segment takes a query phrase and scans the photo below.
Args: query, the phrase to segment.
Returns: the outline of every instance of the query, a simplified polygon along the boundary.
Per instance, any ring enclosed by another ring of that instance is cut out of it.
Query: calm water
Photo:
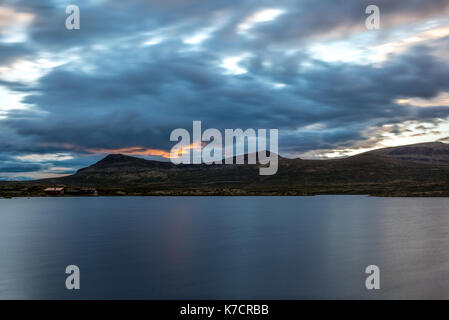
[[[0,299],[19,299],[138,298],[145,299],[222,299],[381,298],[449,298],[449,198],[374,198],[362,196],[318,196],[314,197],[183,197],[43,198],[0,200]],[[365,267],[372,264],[379,265],[381,273],[381,291],[365,290]],[[65,290],[65,267],[71,264],[79,265],[81,272],[81,290]]]

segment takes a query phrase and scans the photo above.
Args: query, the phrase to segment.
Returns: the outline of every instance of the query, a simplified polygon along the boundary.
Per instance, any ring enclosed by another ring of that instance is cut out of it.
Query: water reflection
[[[274,299],[327,298],[449,298],[449,218],[447,212],[449,198],[374,198],[363,196],[321,196],[317,197],[214,197],[50,198],[0,200],[0,299],[75,299],[79,298],[214,299],[237,299],[270,298]],[[81,269],[81,290],[74,292],[65,289],[65,266],[76,263]],[[365,267],[371,264],[379,265],[381,272],[381,291],[366,291],[365,286]]]

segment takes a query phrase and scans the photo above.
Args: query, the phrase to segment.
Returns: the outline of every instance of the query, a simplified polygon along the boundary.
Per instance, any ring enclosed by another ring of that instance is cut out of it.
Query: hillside
[[[369,155],[375,155],[388,158],[397,159],[415,162],[430,164],[436,164],[449,165],[449,145],[441,142],[432,142],[428,143],[423,143],[394,147],[386,148],[375,150],[365,153]]]
[[[279,168],[277,174],[270,176],[259,176],[259,165],[175,165],[170,162],[153,161],[119,154],[108,156],[91,166],[79,170],[74,175],[58,178],[8,184],[8,188],[27,188],[28,193],[34,193],[46,186],[62,185],[72,187],[88,186],[97,188],[101,195],[127,194],[132,195],[303,195],[326,194],[366,194],[392,196],[449,196],[449,157],[446,153],[448,145],[437,143],[429,143],[376,150],[344,159],[332,160],[308,160],[279,158]],[[5,186],[1,192],[5,194]]]

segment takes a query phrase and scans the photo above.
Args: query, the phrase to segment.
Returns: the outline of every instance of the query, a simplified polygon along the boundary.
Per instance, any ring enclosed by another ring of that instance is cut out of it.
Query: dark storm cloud
[[[38,171],[42,169],[42,165],[30,164],[22,164],[15,162],[3,162],[0,166],[0,172],[3,173],[9,172],[13,173],[20,172],[31,172]]]
[[[36,89],[38,93],[26,97],[25,102],[39,107],[48,113],[28,118],[19,112],[12,114],[3,122],[4,126],[23,136],[32,137],[42,142],[69,143],[86,148],[122,148],[134,145],[166,149],[172,144],[168,140],[170,131],[177,127],[191,127],[192,120],[203,120],[204,127],[227,128],[267,127],[285,129],[296,129],[318,122],[324,125],[323,132],[318,134],[325,144],[332,142],[336,143],[352,139],[362,139],[361,132],[366,125],[376,125],[413,120],[424,120],[449,116],[449,108],[418,108],[394,104],[396,98],[413,96],[429,98],[449,88],[448,66],[437,58],[428,54],[425,47],[417,47],[401,55],[393,58],[381,68],[370,66],[343,64],[322,64],[320,68],[314,69],[251,70],[250,75],[231,77],[221,74],[215,65],[217,57],[202,55],[195,64],[195,56],[179,57],[175,54],[144,62],[136,61],[137,68],[132,65],[105,66],[105,71],[94,75],[58,69],[43,77]],[[288,88],[281,90],[272,89],[261,80],[287,82]],[[119,52],[123,61],[132,60],[125,52]]]
[[[211,46],[239,48],[240,43],[235,34],[235,28],[247,17],[263,8],[279,8],[284,10],[283,18],[276,21],[263,24],[253,30],[256,37],[251,45],[257,46],[269,44],[278,44],[301,41],[312,36],[327,34],[332,34],[336,31],[350,33],[354,30],[364,29],[365,8],[374,2],[366,0],[358,1],[336,0],[252,0],[242,1],[238,0],[218,1],[192,0],[158,1],[135,0],[131,2],[114,0],[106,1],[98,1],[80,0],[75,3],[80,7],[82,18],[82,28],[68,36],[65,26],[65,7],[67,3],[61,2],[58,6],[52,1],[33,2],[26,0],[19,1],[5,1],[5,3],[23,12],[33,13],[35,17],[30,28],[32,43],[60,49],[94,44],[99,41],[112,40],[122,36],[154,31],[161,27],[180,26],[184,34],[210,26],[216,18],[215,13],[221,12],[229,18],[227,22],[211,41]],[[399,1],[379,0],[374,3],[381,8],[383,23],[387,26],[398,21],[398,17],[411,20],[425,17],[440,13],[449,8],[448,0],[403,0]],[[171,37],[176,38],[180,32],[172,32]]]
[[[206,4],[204,0],[161,1],[157,0],[148,1],[144,0],[124,1],[115,0],[107,1],[95,1],[83,0],[72,3],[66,3],[62,2],[57,5],[52,1],[45,1],[33,2],[27,0],[5,1],[22,12],[33,13],[35,17],[30,28],[32,41],[56,48],[66,48],[72,46],[84,46],[97,43],[99,41],[110,40],[112,41],[121,36],[131,36],[138,33],[155,31],[155,29],[169,25],[182,25],[184,32],[189,32],[202,25],[208,25],[211,21],[210,13],[219,10],[233,10],[238,6],[254,8],[265,3],[261,0],[257,5],[255,1],[249,1],[251,5],[242,4],[239,0],[221,1],[211,1]],[[68,15],[64,12],[67,4],[76,4],[80,9],[82,20],[82,27],[68,36],[65,26],[65,21]]]
[[[43,52],[58,54],[63,58],[72,54],[79,58],[50,70],[35,83],[0,81],[0,85],[27,95],[22,102],[31,105],[32,109],[6,111],[6,117],[0,120],[0,150],[10,156],[33,153],[39,154],[65,152],[84,156],[65,162],[50,162],[46,165],[70,167],[84,166],[95,158],[85,156],[98,149],[117,149],[135,146],[168,150],[173,143],[169,141],[170,131],[178,127],[191,128],[192,120],[203,120],[203,128],[279,128],[281,151],[303,151],[349,146],[366,138],[363,134],[365,127],[399,123],[409,120],[435,121],[449,116],[447,106],[420,108],[395,104],[395,99],[412,97],[431,98],[449,89],[449,64],[432,54],[431,47],[417,46],[392,56],[382,65],[362,65],[354,63],[327,63],[309,55],[304,43],[322,37],[349,34],[364,28],[366,1],[288,1],[204,1],[200,0],[152,1],[77,1],[81,11],[81,30],[69,31],[65,29],[65,5],[55,6],[53,1],[10,1],[2,2],[18,11],[32,13],[35,17],[29,28],[28,41],[20,44],[0,44],[0,66],[20,58]],[[381,1],[375,3],[381,7],[383,29],[400,21],[430,17],[447,9],[449,1]],[[265,8],[279,8],[285,11],[278,19],[258,25],[251,29],[251,36],[239,35],[237,28],[249,16]],[[221,65],[225,57],[249,53],[238,65],[249,72],[230,76]],[[184,39],[212,26],[216,27],[205,41],[196,47],[184,44]],[[163,38],[160,44],[145,47],[142,42],[154,37]],[[447,46],[448,39],[440,39],[439,47]],[[294,47],[300,50],[287,54],[283,50]],[[276,84],[285,84],[283,88],[276,89]]]
[[[382,27],[387,27],[405,20],[412,21],[435,14],[439,14],[449,8],[449,2],[446,0],[436,0],[424,1],[418,0],[402,1],[380,0],[375,1],[365,0],[358,1],[338,0],[319,1],[313,0],[305,0],[299,1],[293,0],[291,1],[283,1],[271,2],[276,6],[288,8],[287,12],[279,22],[267,24],[257,29],[257,35],[267,43],[277,43],[297,41],[303,41],[305,38],[318,35],[324,35],[332,38],[336,32],[339,34],[350,34],[355,31],[359,31],[365,28],[365,10],[368,5],[376,5],[380,8],[382,16]]]
[[[25,45],[17,44],[4,44],[0,43],[0,66],[3,65],[8,65],[17,60],[17,59],[29,57],[32,55],[33,51],[29,48],[28,49]]]

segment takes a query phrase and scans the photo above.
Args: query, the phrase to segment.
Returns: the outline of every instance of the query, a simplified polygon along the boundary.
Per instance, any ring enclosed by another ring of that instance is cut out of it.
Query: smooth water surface
[[[21,198],[0,200],[0,299],[132,299],[256,299],[375,298],[449,298],[449,198],[378,198],[363,196],[318,196],[314,197],[147,197]],[[65,287],[65,267],[73,264],[79,266],[81,273],[81,289],[68,291]],[[365,289],[365,267],[373,264],[379,266],[381,274],[381,290]]]

